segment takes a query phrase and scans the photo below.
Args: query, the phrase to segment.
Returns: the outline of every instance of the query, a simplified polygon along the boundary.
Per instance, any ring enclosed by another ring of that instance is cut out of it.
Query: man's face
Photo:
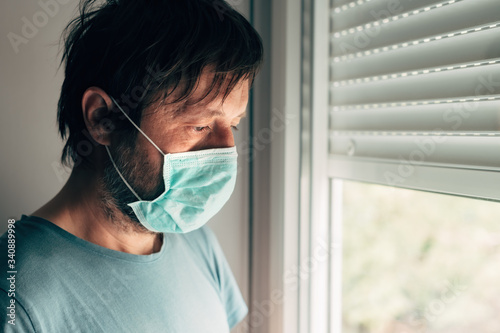
[[[211,81],[211,76],[203,75],[198,86],[189,100],[179,103],[169,103],[169,99],[174,101],[176,97],[175,91],[172,96],[167,98],[166,103],[156,103],[144,110],[141,121],[141,129],[165,154],[216,148],[225,148],[234,146],[233,130],[244,116],[248,100],[249,84],[247,80],[240,82],[223,101],[223,95],[193,103],[191,101],[199,101],[204,94]],[[119,143],[120,137],[115,138],[109,147],[119,169],[132,187],[143,200],[151,200],[156,198],[164,191],[163,176],[163,155],[139,132],[135,144],[132,148]],[[133,220],[139,223],[127,204],[138,200],[120,179],[112,165],[107,164],[104,173],[104,185],[111,198],[120,210]]]
[[[194,92],[193,96],[185,102],[158,107],[154,105],[144,110],[141,122],[141,128],[164,153],[174,153],[215,148],[225,148],[234,146],[233,130],[244,116],[248,100],[248,81],[241,82],[234,88],[223,102],[223,96],[219,96],[208,102],[204,101],[193,103],[203,96],[209,84],[210,77],[202,76],[202,80]],[[163,157],[151,143],[143,136],[138,134],[137,145],[146,150],[152,161],[156,164],[163,161]],[[177,97],[174,91],[172,98]]]

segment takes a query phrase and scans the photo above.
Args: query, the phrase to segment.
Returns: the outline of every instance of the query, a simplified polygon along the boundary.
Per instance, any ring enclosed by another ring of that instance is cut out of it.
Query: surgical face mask
[[[164,154],[158,146],[132,121],[115,100],[111,98],[123,114],[146,139],[164,156],[163,175],[165,190],[161,195],[152,201],[142,200],[130,185],[119,170],[114,161],[107,146],[105,148],[115,169],[125,184],[139,200],[128,204],[133,210],[141,224],[148,229],[155,232],[178,233],[186,233],[201,227],[220,210],[230,197],[234,188],[237,174],[237,154],[236,147],[211,149],[169,154]]]

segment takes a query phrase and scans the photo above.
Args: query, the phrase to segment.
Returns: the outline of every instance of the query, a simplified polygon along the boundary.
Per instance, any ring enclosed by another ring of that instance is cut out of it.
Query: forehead
[[[228,99],[233,99],[237,96],[241,95],[241,93],[249,89],[249,84],[247,79],[242,79],[235,83],[231,82],[233,76],[229,75],[222,81],[218,82],[215,73],[205,70],[198,79],[190,96],[186,100],[187,105],[198,104],[212,104],[215,102],[223,103]],[[181,88],[173,92],[173,98],[179,97],[181,96],[175,94],[181,94],[184,87],[178,87]]]
[[[166,98],[155,103],[147,109],[166,112],[173,117],[189,112],[194,112],[205,109],[218,110],[223,111],[226,107],[235,108],[245,108],[248,101],[249,83],[249,79],[243,79],[237,82],[228,91],[228,82],[223,82],[218,86],[214,86],[214,74],[209,72],[203,72],[194,86],[192,91],[186,97],[186,85],[180,85],[170,92]]]

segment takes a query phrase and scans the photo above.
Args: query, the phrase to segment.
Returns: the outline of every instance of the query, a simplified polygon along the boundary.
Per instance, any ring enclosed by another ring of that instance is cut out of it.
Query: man
[[[9,225],[9,231],[0,239],[1,269],[8,275],[0,281],[0,303],[6,314],[1,315],[0,328],[5,332],[183,332],[227,332],[246,316],[247,308],[214,234],[204,225],[224,204],[233,190],[236,174],[236,153],[232,131],[245,115],[249,89],[262,59],[262,45],[258,34],[244,18],[222,0],[119,0],[101,2],[86,0],[81,3],[79,16],[67,26],[63,58],[65,65],[65,76],[58,107],[59,130],[66,141],[62,157],[63,162],[74,164],[71,176],[61,191],[48,203],[30,215]]]

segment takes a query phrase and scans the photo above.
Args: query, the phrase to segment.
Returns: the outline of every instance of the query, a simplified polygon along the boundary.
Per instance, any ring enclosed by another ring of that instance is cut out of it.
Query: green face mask
[[[185,233],[200,228],[221,209],[228,200],[234,189],[237,172],[237,154],[236,147],[211,149],[169,154],[164,154],[159,148],[127,115],[112,97],[113,101],[125,116],[148,141],[164,156],[163,173],[163,179],[165,186],[165,191],[158,197],[151,201],[142,200],[132,188],[117,167],[106,145],[105,147],[115,169],[121,178],[138,200],[128,204],[133,210],[141,224],[151,231],[171,233]]]

